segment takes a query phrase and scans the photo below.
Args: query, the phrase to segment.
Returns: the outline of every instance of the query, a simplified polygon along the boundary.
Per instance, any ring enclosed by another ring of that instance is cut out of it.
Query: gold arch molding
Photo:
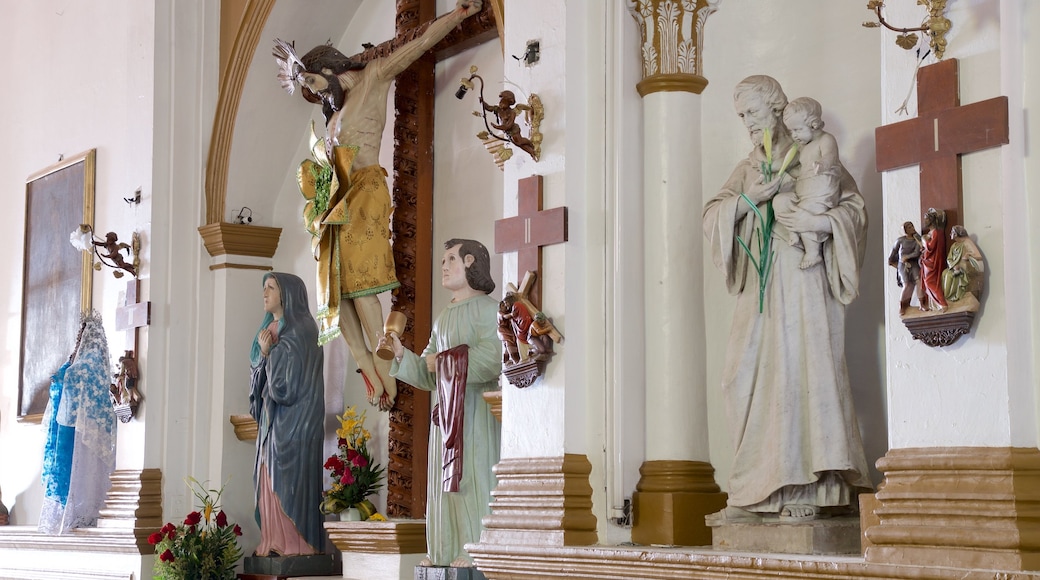
[[[228,169],[236,119],[246,78],[263,29],[276,0],[246,0],[241,21],[220,84],[205,177],[206,224],[215,224],[222,221],[226,204]]]

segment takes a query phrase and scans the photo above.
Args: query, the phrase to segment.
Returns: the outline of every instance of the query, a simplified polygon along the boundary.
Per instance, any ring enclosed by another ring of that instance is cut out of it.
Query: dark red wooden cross
[[[124,305],[116,309],[115,330],[126,330],[126,337],[125,350],[133,350],[136,354],[138,328],[150,325],[150,302],[138,302],[139,280],[135,278],[127,282]]]
[[[946,209],[948,226],[963,224],[961,210],[962,177],[960,155],[1009,143],[1008,112],[1008,98],[1003,96],[959,107],[958,76],[957,59],[947,59],[920,69],[918,75],[918,118],[876,128],[876,167],[879,172],[916,164],[920,165],[921,212],[926,212],[929,208]]]
[[[522,281],[527,270],[538,274],[530,292],[530,299],[538,307],[542,307],[540,292],[542,276],[541,269],[541,250],[542,246],[567,242],[567,207],[560,207],[542,211],[542,176],[536,175],[518,181],[518,216],[502,219],[495,221],[495,252],[499,254],[514,251],[518,252],[518,269],[517,282]]]

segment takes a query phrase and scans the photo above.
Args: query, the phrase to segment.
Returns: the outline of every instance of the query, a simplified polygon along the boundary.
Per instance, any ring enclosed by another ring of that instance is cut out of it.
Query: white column
[[[646,364],[646,460],[709,460],[706,402],[702,251],[700,216],[702,211],[700,175],[699,95],[682,91],[654,92],[644,96],[644,221]]]
[[[715,3],[703,1],[679,4],[665,0],[636,0],[629,4],[642,32],[643,79],[636,86],[643,99],[644,133],[643,199],[644,213],[645,425],[646,459],[640,469],[641,477],[633,499],[635,514],[633,541],[645,544],[703,545],[710,542],[710,531],[704,524],[704,516],[724,507],[725,497],[715,482],[709,455],[705,349],[701,216],[700,94],[708,83],[701,74],[702,29],[708,15],[715,11]]]

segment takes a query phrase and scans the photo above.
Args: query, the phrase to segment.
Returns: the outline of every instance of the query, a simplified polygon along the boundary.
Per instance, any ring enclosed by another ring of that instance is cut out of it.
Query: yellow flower
[[[791,147],[788,151],[783,162],[779,172],[784,173],[790,164],[793,160],[798,150],[797,143],[793,143]]]
[[[381,514],[377,512],[368,518],[368,521],[387,521],[387,519]]]

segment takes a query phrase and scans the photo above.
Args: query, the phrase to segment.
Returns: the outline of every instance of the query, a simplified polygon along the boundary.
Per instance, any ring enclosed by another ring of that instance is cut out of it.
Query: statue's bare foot
[[[387,411],[391,410],[394,405],[395,399],[390,397],[388,393],[384,392],[380,397],[378,402],[378,406],[381,411]]]
[[[728,506],[717,512],[705,516],[705,522],[708,526],[725,524],[730,523],[758,523],[763,521],[763,517],[756,513],[738,507]]]
[[[375,406],[379,405],[380,399],[384,394],[381,384],[378,393],[377,392],[375,386],[364,371],[359,369],[358,371],[362,376],[364,380],[366,388],[366,397],[369,404]]]
[[[788,504],[783,507],[780,513],[780,521],[785,522],[796,522],[816,520],[822,517],[819,508],[816,506],[804,504]]]
[[[806,253],[800,263],[799,267],[804,270],[812,267],[820,263],[823,260],[819,254],[812,254]]]
[[[380,398],[380,408],[385,411],[392,407],[397,395],[397,388],[396,379],[390,375],[390,370],[392,361],[382,359],[378,357],[373,357],[373,364],[375,372],[383,391]],[[383,398],[384,396],[387,405],[385,408]]]
[[[384,410],[388,410],[393,407],[397,393],[397,384],[396,379],[392,378],[388,382],[384,382],[384,396],[388,402],[387,406]]]
[[[429,567],[433,565],[431,558],[427,556],[422,559],[418,565],[424,567]]]
[[[471,568],[475,566],[467,557],[460,556],[451,562],[450,567],[455,568]]]

